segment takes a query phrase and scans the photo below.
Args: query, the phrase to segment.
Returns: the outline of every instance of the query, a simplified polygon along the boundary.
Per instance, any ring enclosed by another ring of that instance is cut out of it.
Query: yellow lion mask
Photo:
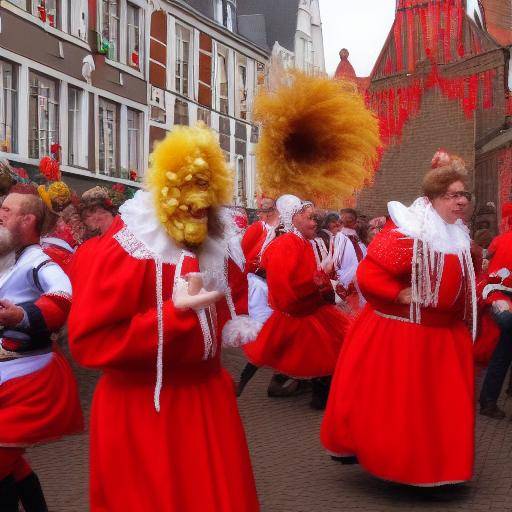
[[[156,144],[150,159],[150,168],[147,174],[147,185],[153,195],[159,219],[168,233],[175,241],[191,246],[198,246],[205,240],[208,230],[208,215],[211,208],[230,202],[232,198],[233,176],[214,132],[201,123],[194,127],[177,126],[160,142]]]

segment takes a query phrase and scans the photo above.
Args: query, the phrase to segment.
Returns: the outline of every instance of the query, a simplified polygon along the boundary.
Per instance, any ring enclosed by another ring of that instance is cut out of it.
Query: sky
[[[327,72],[333,74],[339,62],[339,51],[343,48],[347,48],[350,53],[350,60],[358,76],[368,76],[371,71],[391,27],[394,17],[396,0],[320,0],[321,15],[323,26],[324,44]]]

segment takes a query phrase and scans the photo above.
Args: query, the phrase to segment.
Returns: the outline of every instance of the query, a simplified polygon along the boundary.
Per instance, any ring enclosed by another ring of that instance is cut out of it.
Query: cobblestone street
[[[240,401],[240,407],[248,438],[263,512],[324,512],[347,511],[384,512],[395,510],[400,511],[512,511],[512,423],[508,420],[498,421],[477,417],[477,449],[475,478],[471,484],[455,491],[426,496],[424,492],[405,489],[398,486],[378,481],[368,476],[357,466],[343,466],[334,462],[321,450],[318,435],[322,414],[311,410],[308,405],[309,397],[305,396],[289,399],[269,399],[266,395],[266,386],[270,377],[270,371],[260,371],[246,389]],[[52,512],[84,512],[88,510],[87,501],[87,437],[83,435],[30,450],[30,460],[41,478]],[[93,373],[77,369],[84,404],[87,414],[96,378]],[[238,352],[229,352],[224,359],[228,368],[234,374],[239,373],[244,361]],[[504,406],[512,415],[512,400]]]

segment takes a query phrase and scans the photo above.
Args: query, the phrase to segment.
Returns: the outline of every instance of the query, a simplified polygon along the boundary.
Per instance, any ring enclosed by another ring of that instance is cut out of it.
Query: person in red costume
[[[280,196],[277,203],[285,233],[269,244],[261,259],[261,267],[265,270],[268,284],[270,306],[273,311],[255,341],[244,346],[245,355],[254,366],[268,366],[285,375],[306,379],[332,376],[347,324],[347,317],[332,304],[334,293],[330,279],[333,268],[332,258],[324,260],[319,268],[310,240],[315,237],[316,227],[313,205],[291,195]],[[313,403],[326,401],[325,386],[313,387]],[[323,397],[317,397],[321,392]]]
[[[482,291],[482,298],[486,306],[487,317],[494,319],[494,329],[497,328],[496,337],[493,341],[494,349],[490,358],[488,369],[482,387],[480,397],[480,414],[494,418],[501,419],[505,417],[505,412],[498,407],[497,402],[507,374],[512,362],[512,231],[509,231],[495,238],[489,248],[489,256],[488,275]],[[503,218],[512,223],[512,202],[503,206]],[[512,396],[512,380],[506,393]],[[486,343],[480,340],[480,346]],[[486,344],[491,344],[488,338]]]
[[[91,415],[90,512],[134,512],[147,511],[170,512],[258,512],[259,506],[245,436],[237,408],[233,382],[221,363],[220,335],[225,311],[225,246],[208,236],[208,222],[214,213],[213,209],[231,199],[232,177],[214,133],[205,127],[177,127],[155,147],[147,177],[148,191],[140,191],[123,205],[107,232],[96,239],[93,250],[98,256],[84,262],[80,261],[80,250],[72,279],[76,300],[69,319],[70,351],[80,364],[103,371],[95,393]]]
[[[383,231],[376,235],[358,269],[357,277],[360,288],[368,303],[348,334],[339,358],[321,431],[321,441],[330,454],[345,463],[358,462],[370,473],[382,479],[415,486],[436,486],[470,480],[473,472],[474,438],[474,387],[471,327],[474,337],[476,328],[476,304],[475,277],[471,255],[469,233],[463,222],[472,196],[466,191],[466,173],[463,162],[444,153],[424,179],[423,194],[410,208],[393,201],[388,206],[391,220]]]
[[[69,364],[52,342],[52,334],[58,332],[65,323],[71,304],[71,284],[61,268],[46,256],[39,245],[40,234],[46,215],[45,208],[36,191],[26,193],[11,193],[5,199],[0,210],[0,331],[0,511],[5,512],[18,511],[19,498],[26,512],[43,512],[48,510],[39,481],[23,458],[26,447],[55,440],[66,435],[80,432],[84,426],[76,382]]]
[[[257,272],[260,263],[262,252],[275,236],[275,230],[279,223],[279,215],[273,199],[265,197],[261,200],[258,211],[258,216],[259,220],[249,226],[243,236],[241,244],[246,263],[245,270],[246,274],[253,274]]]

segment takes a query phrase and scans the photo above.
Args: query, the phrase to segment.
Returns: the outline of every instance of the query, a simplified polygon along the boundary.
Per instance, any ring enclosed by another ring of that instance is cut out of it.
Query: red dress
[[[264,252],[261,263],[266,272],[269,291],[269,303],[274,312],[264,325],[256,341],[243,347],[250,362],[258,366],[268,366],[279,372],[295,377],[312,378],[332,375],[347,326],[347,318],[339,309],[325,301],[314,281],[317,266],[311,242],[289,232],[273,241]]]
[[[147,511],[170,512],[255,512],[259,509],[246,440],[237,407],[232,379],[220,364],[220,347],[214,356],[205,359],[204,334],[194,311],[176,309],[171,299],[175,266],[164,264],[163,269],[163,317],[164,321],[163,384],[160,396],[160,412],[156,412],[153,400],[158,337],[155,283],[155,262],[151,259],[138,259],[127,253],[113,236],[123,227],[123,222],[117,217],[109,231],[89,245],[99,257],[89,260],[87,251],[78,251],[73,268],[72,281],[76,300],[69,319],[70,346],[73,356],[85,367],[101,369],[103,373],[95,392],[91,415],[91,466],[90,495],[92,512],[134,512]],[[185,258],[184,271],[196,271],[194,258]]]
[[[464,298],[461,293],[462,277],[458,256],[446,254],[437,307],[422,310],[422,324],[409,323],[409,306],[398,305],[395,301],[401,290],[411,286],[412,240],[395,230],[386,230],[376,236],[358,270],[358,282],[368,304],[347,335],[337,366],[321,431],[321,440],[326,450],[336,455],[356,455],[361,465],[372,474],[382,479],[413,485],[436,485],[470,480],[472,476],[474,444],[474,392],[472,342],[468,329],[463,320]]]
[[[500,331],[492,315],[492,302],[496,300],[505,300],[510,301],[510,297],[499,292],[494,292],[485,300],[481,299],[481,294],[489,278],[489,274],[495,273],[504,268],[512,270],[512,232],[508,232],[495,238],[490,245],[488,250],[490,257],[489,268],[480,285],[480,303],[481,313],[479,317],[479,333],[474,347],[475,361],[483,366],[487,366],[493,354],[499,340]]]

